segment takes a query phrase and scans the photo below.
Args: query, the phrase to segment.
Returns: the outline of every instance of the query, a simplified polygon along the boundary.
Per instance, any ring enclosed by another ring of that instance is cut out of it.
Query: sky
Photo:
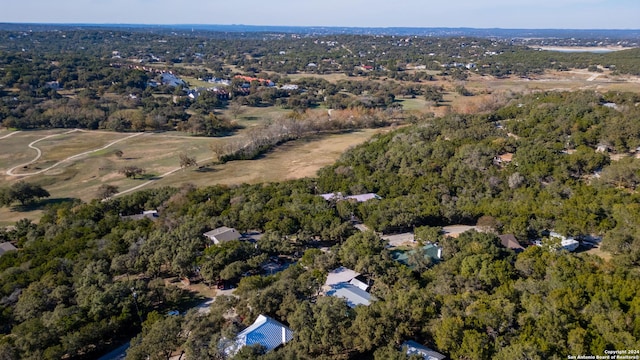
[[[0,22],[61,23],[173,24],[223,24],[313,26],[386,27],[459,27],[539,29],[543,28],[564,29],[640,29],[640,1],[635,0],[309,0],[92,0],[5,0],[0,8]]]

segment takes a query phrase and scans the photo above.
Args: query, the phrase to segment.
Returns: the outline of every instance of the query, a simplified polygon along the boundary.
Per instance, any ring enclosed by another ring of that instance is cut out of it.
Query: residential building
[[[350,283],[343,282],[336,284],[330,286],[329,290],[324,293],[329,296],[333,296],[345,299],[349,307],[354,308],[358,305],[370,306],[371,301],[377,300],[373,296],[366,291]]]
[[[268,316],[260,314],[254,323],[239,333],[236,337],[234,343],[228,345],[223,347],[225,352],[229,355],[234,355],[243,347],[258,344],[265,348],[266,352],[272,351],[278,347],[285,344],[293,339],[293,331],[283,324]]]
[[[417,355],[422,356],[423,359],[428,360],[442,360],[446,358],[446,356],[435,351],[423,345],[411,340],[410,340],[403,343],[402,346],[403,352],[410,356],[413,355]]]
[[[442,249],[440,246],[433,244],[428,244],[424,246],[416,249],[406,251],[408,250],[393,250],[391,253],[392,258],[396,261],[408,266],[411,267],[409,260],[409,256],[417,251],[421,252],[425,258],[429,258],[433,262],[437,262],[441,260],[442,256]]]
[[[234,240],[238,240],[241,236],[241,235],[236,229],[223,226],[207,232],[202,235],[210,239],[213,243],[217,245],[226,242]]]
[[[524,251],[524,246],[523,248],[513,234],[505,234],[503,235],[499,235],[499,238],[501,243],[503,247],[510,249],[516,252],[517,253],[523,251]]]
[[[342,298],[346,300],[348,305],[353,308],[358,305],[363,305],[368,306],[375,298],[367,292],[370,289],[371,283],[370,279],[353,270],[341,266],[329,273],[323,287],[325,295],[330,296],[334,296]]]
[[[342,193],[338,192],[339,193],[327,193],[319,195],[328,201],[333,200],[337,201],[344,200],[354,200],[357,202],[365,202],[374,199],[380,200],[383,198],[378,195],[374,193],[370,193],[344,196]]]
[[[158,219],[159,215],[157,210],[146,210],[142,212],[142,213],[134,215],[125,216],[121,216],[122,221],[123,220],[141,220],[146,218],[154,221]]]

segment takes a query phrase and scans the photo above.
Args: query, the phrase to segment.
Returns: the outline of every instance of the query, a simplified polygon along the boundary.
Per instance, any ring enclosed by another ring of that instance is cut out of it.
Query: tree
[[[182,168],[186,168],[192,166],[197,166],[197,163],[195,157],[190,156],[186,153],[183,152],[179,154],[180,167]]]
[[[127,359],[169,359],[173,351],[181,345],[184,340],[181,335],[181,317],[177,316],[168,316],[163,318],[162,316],[152,311],[143,324],[143,332],[131,341],[132,345],[127,352]]]
[[[96,194],[99,199],[107,199],[116,194],[120,191],[119,190],[117,186],[106,184],[102,184],[98,189]]]
[[[132,178],[135,179],[137,175],[141,175],[145,173],[145,170],[139,167],[135,166],[125,166],[118,171],[119,173],[124,175],[128,178]]]
[[[122,150],[116,149],[113,153],[116,157],[121,158],[124,154]]]
[[[229,112],[233,117],[235,119],[245,111],[245,110],[239,102],[235,101],[230,103],[228,107]]]
[[[17,201],[22,205],[25,205],[35,200],[50,196],[49,192],[40,186],[22,181],[18,181],[8,188],[2,189],[0,191],[0,205],[8,206]]]

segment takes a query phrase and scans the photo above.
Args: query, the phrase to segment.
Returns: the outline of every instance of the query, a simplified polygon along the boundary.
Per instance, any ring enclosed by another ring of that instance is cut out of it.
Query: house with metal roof
[[[341,282],[341,283],[331,285],[328,291],[324,293],[329,296],[333,296],[345,299],[349,307],[354,308],[359,305],[369,306],[371,302],[377,299],[366,291],[362,289],[357,286],[350,283]]]
[[[239,239],[242,235],[235,229],[224,226],[212,230],[205,233],[203,235],[211,240],[215,244],[217,245],[221,243]]]
[[[360,273],[342,266],[341,266],[329,272],[329,273],[325,282],[325,286],[329,287],[336,284],[350,281],[360,275]]]
[[[442,249],[440,246],[433,244],[427,244],[425,246],[410,250],[395,250],[391,251],[391,255],[392,259],[410,267],[411,267],[409,260],[410,255],[414,253],[419,252],[426,258],[430,258],[432,262],[437,262],[441,260],[442,256]]]
[[[446,358],[446,356],[435,351],[423,345],[411,340],[410,340],[403,343],[402,346],[403,352],[410,356],[415,355],[421,356],[424,360],[442,360]]]
[[[243,347],[258,344],[265,348],[266,352],[272,351],[278,347],[285,344],[293,339],[293,331],[283,324],[268,316],[264,315],[259,315],[254,323],[236,335],[235,343],[225,348],[225,352],[229,355],[234,355]]]

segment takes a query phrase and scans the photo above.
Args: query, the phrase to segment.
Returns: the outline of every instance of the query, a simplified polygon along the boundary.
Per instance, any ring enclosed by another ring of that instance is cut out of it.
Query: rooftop
[[[367,292],[352,284],[343,282],[337,284],[331,285],[329,290],[328,290],[325,295],[339,297],[344,299],[347,301],[347,305],[352,308],[356,307],[358,305],[363,305],[368,306],[375,298]]]
[[[354,278],[360,275],[360,273],[342,266],[332,271],[328,274],[327,279],[324,286],[329,286],[345,282],[349,282]]]
[[[240,238],[240,234],[233,228],[231,228],[224,226],[214,229],[203,234],[203,235],[208,237],[213,240],[214,239],[218,241],[218,242],[223,241],[228,241],[235,240]]]
[[[511,249],[517,252],[521,251],[525,250],[524,249],[517,240],[513,234],[506,234],[502,235],[499,235],[500,240],[502,245],[506,248]]]
[[[406,349],[406,355],[418,355],[422,356],[426,360],[441,360],[446,358],[446,356],[435,351],[423,345],[411,340],[410,340],[403,343],[402,346],[403,350]]]
[[[272,318],[264,315],[259,315],[253,324],[241,332],[236,337],[236,343],[237,347],[236,351],[245,346],[249,346],[255,344],[259,344],[266,348],[266,352],[273,350],[279,346],[293,339],[293,331],[286,326]]]

